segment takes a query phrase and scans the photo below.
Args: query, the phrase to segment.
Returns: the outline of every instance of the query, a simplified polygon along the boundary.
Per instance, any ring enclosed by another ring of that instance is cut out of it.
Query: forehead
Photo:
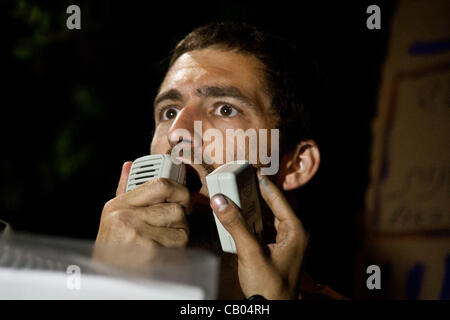
[[[185,53],[179,57],[169,70],[160,88],[160,92],[167,90],[176,88],[184,94],[195,91],[196,88],[208,85],[231,85],[236,87],[247,94],[259,99],[263,98],[263,67],[259,60],[249,55],[238,53],[233,51],[210,48],[196,50]]]

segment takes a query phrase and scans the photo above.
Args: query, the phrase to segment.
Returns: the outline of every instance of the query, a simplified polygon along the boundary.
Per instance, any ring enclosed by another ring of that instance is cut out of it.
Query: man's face
[[[211,142],[194,133],[194,121],[201,121],[203,132],[213,128],[219,130],[225,138],[227,129],[241,129],[246,130],[253,127],[258,133],[258,129],[270,129],[275,127],[275,121],[270,108],[270,99],[263,89],[263,76],[262,65],[256,58],[236,52],[210,48],[185,53],[179,57],[168,72],[161,86],[155,101],[155,131],[151,145],[151,154],[168,154],[178,143],[187,143],[193,146],[195,139],[201,139],[203,143],[197,143],[197,147],[201,144],[202,154]],[[206,175],[223,163],[215,162],[209,165],[205,164],[192,164],[202,183],[201,189],[193,198],[193,202],[209,204],[209,200],[205,180]],[[192,138],[191,141],[181,142],[177,133],[179,129],[187,130]],[[225,142],[223,148],[223,155],[230,151]],[[245,154],[246,159],[249,152],[258,152],[258,150],[247,150]],[[188,162],[193,159],[184,159]],[[239,148],[235,143],[234,148]],[[259,148],[257,143],[255,149]]]
[[[201,154],[207,155],[203,152],[211,142],[194,133],[194,121],[201,121],[203,132],[213,128],[219,130],[224,138],[226,134],[225,129],[241,129],[245,131],[250,128],[257,130],[274,128],[275,121],[270,108],[270,100],[263,88],[262,65],[256,58],[246,55],[230,51],[209,48],[201,50],[191,51],[180,56],[168,72],[155,99],[155,132],[151,146],[151,154],[169,153],[176,144],[181,143],[178,133],[181,128],[190,132],[191,140],[187,142],[193,147],[193,139],[202,139],[201,143],[197,143],[197,147],[201,145]],[[211,171],[223,163],[213,162],[210,166],[204,163],[200,165],[193,165],[203,182],[203,186],[200,193],[207,196],[207,192],[204,178]],[[251,150],[252,146],[245,144],[245,157],[248,161],[248,152],[258,152],[258,143],[255,150]],[[237,150],[228,150],[225,139],[222,152],[224,156],[232,151],[234,155],[238,154]],[[243,147],[235,143],[234,148]]]

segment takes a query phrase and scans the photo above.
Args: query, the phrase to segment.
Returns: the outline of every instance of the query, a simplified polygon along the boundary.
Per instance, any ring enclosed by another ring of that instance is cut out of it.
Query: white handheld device
[[[241,208],[242,214],[249,228],[258,239],[261,240],[263,227],[261,213],[257,180],[255,170],[247,161],[234,161],[222,165],[207,176],[206,180],[210,198],[219,193],[224,195],[231,199],[234,203]],[[236,253],[236,246],[234,240],[227,230],[223,226],[214,212],[215,220],[223,252]]]
[[[152,179],[163,177],[172,179],[182,184],[185,184],[186,174],[186,169],[183,163],[175,164],[172,160],[170,155],[162,154],[156,154],[154,155],[149,155],[141,157],[135,160],[132,165],[128,179],[126,191],[132,190],[138,186]]]

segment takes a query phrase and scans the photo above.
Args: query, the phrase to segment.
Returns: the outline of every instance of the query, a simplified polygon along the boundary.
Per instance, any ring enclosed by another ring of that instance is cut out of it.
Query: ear
[[[319,168],[320,160],[320,153],[317,144],[312,140],[307,140],[301,142],[287,154],[283,157],[282,162],[281,174],[280,176],[282,188],[287,191],[295,189],[307,183],[315,174]]]

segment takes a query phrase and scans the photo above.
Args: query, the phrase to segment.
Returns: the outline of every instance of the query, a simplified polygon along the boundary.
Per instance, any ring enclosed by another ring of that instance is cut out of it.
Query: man
[[[259,185],[262,197],[270,210],[270,216],[263,216],[266,229],[274,227],[276,235],[268,244],[260,244],[247,227],[238,207],[229,199],[221,195],[214,196],[210,201],[204,177],[222,163],[194,164],[189,157],[182,159],[201,179],[201,190],[195,190],[167,179],[152,180],[127,193],[125,187],[132,162],[124,163],[115,198],[107,202],[102,213],[97,242],[125,244],[146,248],[157,246],[174,247],[201,247],[220,253],[220,245],[213,219],[212,210],[235,240],[238,255],[226,255],[226,259],[237,262],[238,283],[244,297],[259,295],[269,299],[293,299],[298,297],[300,272],[309,235],[299,217],[302,208],[293,191],[303,186],[312,179],[319,167],[320,157],[318,146],[311,136],[312,132],[308,109],[314,107],[313,89],[314,65],[298,56],[293,48],[280,39],[270,36],[251,26],[235,23],[217,23],[196,29],[178,44],[173,53],[167,73],[160,87],[154,102],[155,130],[151,146],[151,154],[166,154],[182,144],[205,149],[212,142],[194,132],[194,121],[201,121],[203,130],[214,128],[225,134],[226,129],[280,129],[280,164],[278,172],[272,176],[265,176],[258,170]],[[181,138],[179,130],[187,130],[192,138]],[[260,170],[263,166],[259,161],[254,166]],[[277,150],[269,141],[268,149]],[[249,149],[244,155],[259,151]],[[229,152],[229,146],[224,145],[224,152]]]

